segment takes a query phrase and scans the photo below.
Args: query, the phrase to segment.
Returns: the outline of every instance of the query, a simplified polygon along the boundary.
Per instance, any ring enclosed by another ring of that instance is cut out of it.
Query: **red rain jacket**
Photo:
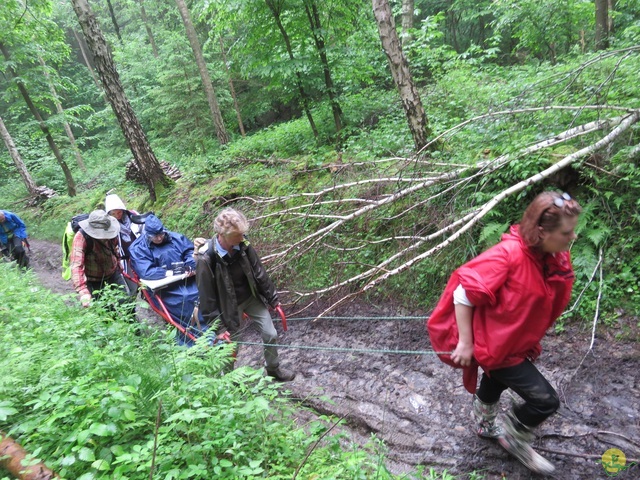
[[[546,331],[561,314],[570,299],[574,276],[568,252],[545,254],[537,249],[526,246],[520,235],[517,226],[511,226],[510,233],[502,235],[502,241],[454,271],[435,309],[426,323],[433,348],[439,352],[452,352],[458,344],[458,330],[454,312],[453,293],[460,283],[465,290],[469,301],[475,306],[473,314],[474,364],[463,369],[463,380],[466,389],[471,393],[476,392],[478,364],[486,372],[519,364],[526,359],[536,360],[542,350],[540,342]],[[440,359],[451,366],[460,367],[452,362],[449,354],[439,354]]]

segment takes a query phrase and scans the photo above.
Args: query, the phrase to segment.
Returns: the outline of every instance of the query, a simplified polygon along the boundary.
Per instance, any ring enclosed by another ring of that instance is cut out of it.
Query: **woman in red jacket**
[[[478,425],[478,436],[497,439],[503,447],[532,471],[548,474],[554,471],[553,465],[534,451],[530,445],[534,437],[532,430],[559,408],[558,394],[532,363],[541,353],[540,342],[546,331],[561,314],[569,301],[574,277],[568,250],[576,237],[575,230],[581,206],[566,193],[544,192],[537,196],[527,208],[519,225],[512,226],[508,234],[503,235],[501,242],[459,268],[453,273],[442,296],[427,325],[434,350],[453,352],[440,357],[445,363],[462,368],[465,388],[474,395],[473,409]],[[515,407],[508,413],[504,422],[504,432],[496,423],[500,396],[509,387],[524,399],[524,404]],[[478,365],[484,369],[480,385],[476,392]]]

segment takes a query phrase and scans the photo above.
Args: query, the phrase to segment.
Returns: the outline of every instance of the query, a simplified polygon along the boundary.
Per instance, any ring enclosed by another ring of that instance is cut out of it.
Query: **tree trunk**
[[[609,27],[608,12],[609,4],[608,0],[595,0],[595,46],[596,50],[603,50],[609,47],[609,37],[608,39]]]
[[[110,0],[106,0],[107,2],[109,12],[112,23],[113,24],[116,35],[121,45],[124,45],[122,37],[121,37],[119,25],[115,16],[115,13],[112,4]]]
[[[43,68],[43,72],[46,78],[58,114],[64,118],[64,111],[60,102],[54,85],[51,79],[45,63],[42,57],[38,56],[38,60]],[[75,154],[77,163],[83,172],[87,170],[83,160],[81,153],[76,143],[74,135],[68,122],[64,119],[63,124],[64,128],[73,150]]]
[[[402,44],[404,45],[412,39],[411,36],[410,31],[414,26],[414,0],[402,0]]]
[[[318,52],[323,69],[325,85],[329,96],[333,114],[336,131],[339,138],[342,127],[342,119],[343,113],[337,99],[336,90],[333,82],[329,65],[326,53],[326,48],[322,31],[322,27],[317,7],[315,0],[304,0],[305,8],[310,25],[316,48]]]
[[[68,195],[72,197],[76,195],[76,189],[75,182],[71,173],[54,140],[48,127],[32,101],[28,92],[22,81],[16,74],[10,62],[10,55],[4,44],[0,42],[0,49],[8,63],[7,69],[15,79],[18,88],[29,109],[36,119],[40,128],[44,134],[48,144],[64,174],[66,179]]]
[[[33,456],[12,438],[0,430],[0,467],[7,470],[10,474],[19,480],[49,480],[60,479],[59,475],[49,468],[42,462],[32,459]]]
[[[220,109],[202,51],[188,9],[184,0],[175,0],[183,21],[188,39],[195,57],[196,63],[202,80],[217,136],[219,142],[223,145],[229,143],[229,138],[225,128],[224,123]]]
[[[139,0],[140,7],[141,11],[141,17],[145,26],[146,31],[151,45],[153,54],[155,58],[159,58],[158,50],[155,41],[146,12],[144,7],[143,0]]]
[[[402,103],[416,149],[419,150],[427,144],[427,138],[431,133],[427,120],[418,92],[413,83],[407,61],[402,51],[389,4],[387,0],[372,0],[374,13],[378,25],[382,46],[388,58],[393,79],[399,91]]]
[[[37,186],[28,171],[3,121],[1,116],[0,118],[0,133],[12,159],[21,176],[30,196],[35,197],[37,194]]]
[[[615,27],[614,22],[613,15],[609,15],[608,18],[608,32],[609,36],[613,36],[615,32],[614,25]],[[608,8],[610,12],[611,12],[615,11],[616,5],[616,0],[608,0]]]
[[[239,129],[242,137],[245,137],[246,135],[241,114],[237,97],[235,90],[233,81],[228,65],[226,54],[222,37],[220,34],[219,38],[220,48],[223,60],[229,83],[230,88],[230,92],[232,97],[237,118],[238,122]]]
[[[276,4],[277,0],[264,0],[271,11],[284,41],[290,59],[295,65],[295,59],[288,34],[285,29],[281,19],[281,13],[282,1]],[[303,109],[306,115],[315,138],[317,139],[319,136],[317,129],[310,110],[310,99],[304,89],[302,81],[302,77],[298,68],[295,68],[296,82],[302,104]]]
[[[93,79],[96,86],[101,93],[102,91],[100,84],[96,76],[92,65],[89,60],[86,52],[84,47],[84,43],[75,30],[76,29],[72,29],[74,35],[76,39],[79,46],[80,51],[86,66],[90,73]]]
[[[81,26],[88,45],[94,56],[94,63],[101,79],[106,96],[115,114],[130,149],[148,188],[152,201],[156,200],[155,187],[157,183],[165,183],[167,179],[149,144],[146,136],[128,100],[124,91],[110,51],[95,16],[86,0],[72,0],[72,4]]]

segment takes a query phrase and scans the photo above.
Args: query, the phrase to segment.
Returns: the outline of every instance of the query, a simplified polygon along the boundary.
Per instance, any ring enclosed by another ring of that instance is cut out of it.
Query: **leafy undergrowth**
[[[386,471],[376,441],[364,448],[343,446],[354,443],[342,434],[324,435],[331,423],[325,418],[300,426],[284,391],[253,368],[241,367],[225,375],[220,374],[230,358],[229,347],[213,349],[200,344],[190,349],[175,347],[172,337],[155,331],[137,331],[121,312],[111,312],[99,305],[86,311],[67,305],[64,298],[40,287],[31,273],[21,274],[10,264],[0,263],[0,304],[2,359],[0,366],[0,429],[17,439],[32,454],[66,479],[147,479],[154,468],[153,479],[191,479],[294,478],[338,479],[396,478]]]

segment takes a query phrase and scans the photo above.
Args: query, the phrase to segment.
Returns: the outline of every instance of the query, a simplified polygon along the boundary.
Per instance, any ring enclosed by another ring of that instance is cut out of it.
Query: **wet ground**
[[[424,325],[424,313],[359,303],[332,314],[339,318],[313,321],[289,319],[289,329],[285,334],[279,322],[282,364],[299,372],[297,378],[285,387],[292,397],[308,408],[300,411],[301,421],[321,413],[345,418],[346,425],[343,429],[355,443],[365,444],[374,435],[387,446],[387,469],[397,474],[413,471],[419,465],[447,471],[459,478],[469,478],[466,474],[475,471],[486,479],[519,479],[540,478],[511,458],[496,442],[477,438],[472,430],[471,395],[464,390],[459,372],[446,366],[433,354]],[[595,343],[590,351],[592,324],[568,325],[563,333],[550,332],[543,342],[544,352],[536,364],[559,392],[562,402],[560,410],[539,428],[535,448],[556,465],[556,472],[551,478],[567,480],[610,478],[639,479],[640,449],[640,338],[637,318],[623,318],[614,326],[596,328]],[[45,286],[58,293],[72,293],[71,285],[60,278],[60,246],[32,239],[32,268]],[[238,358],[238,364],[261,365],[262,353],[259,346],[243,345]],[[623,469],[602,465],[603,453],[615,448],[626,456]],[[247,329],[244,342],[261,342],[256,332]],[[500,405],[506,412],[512,400],[505,394]]]

